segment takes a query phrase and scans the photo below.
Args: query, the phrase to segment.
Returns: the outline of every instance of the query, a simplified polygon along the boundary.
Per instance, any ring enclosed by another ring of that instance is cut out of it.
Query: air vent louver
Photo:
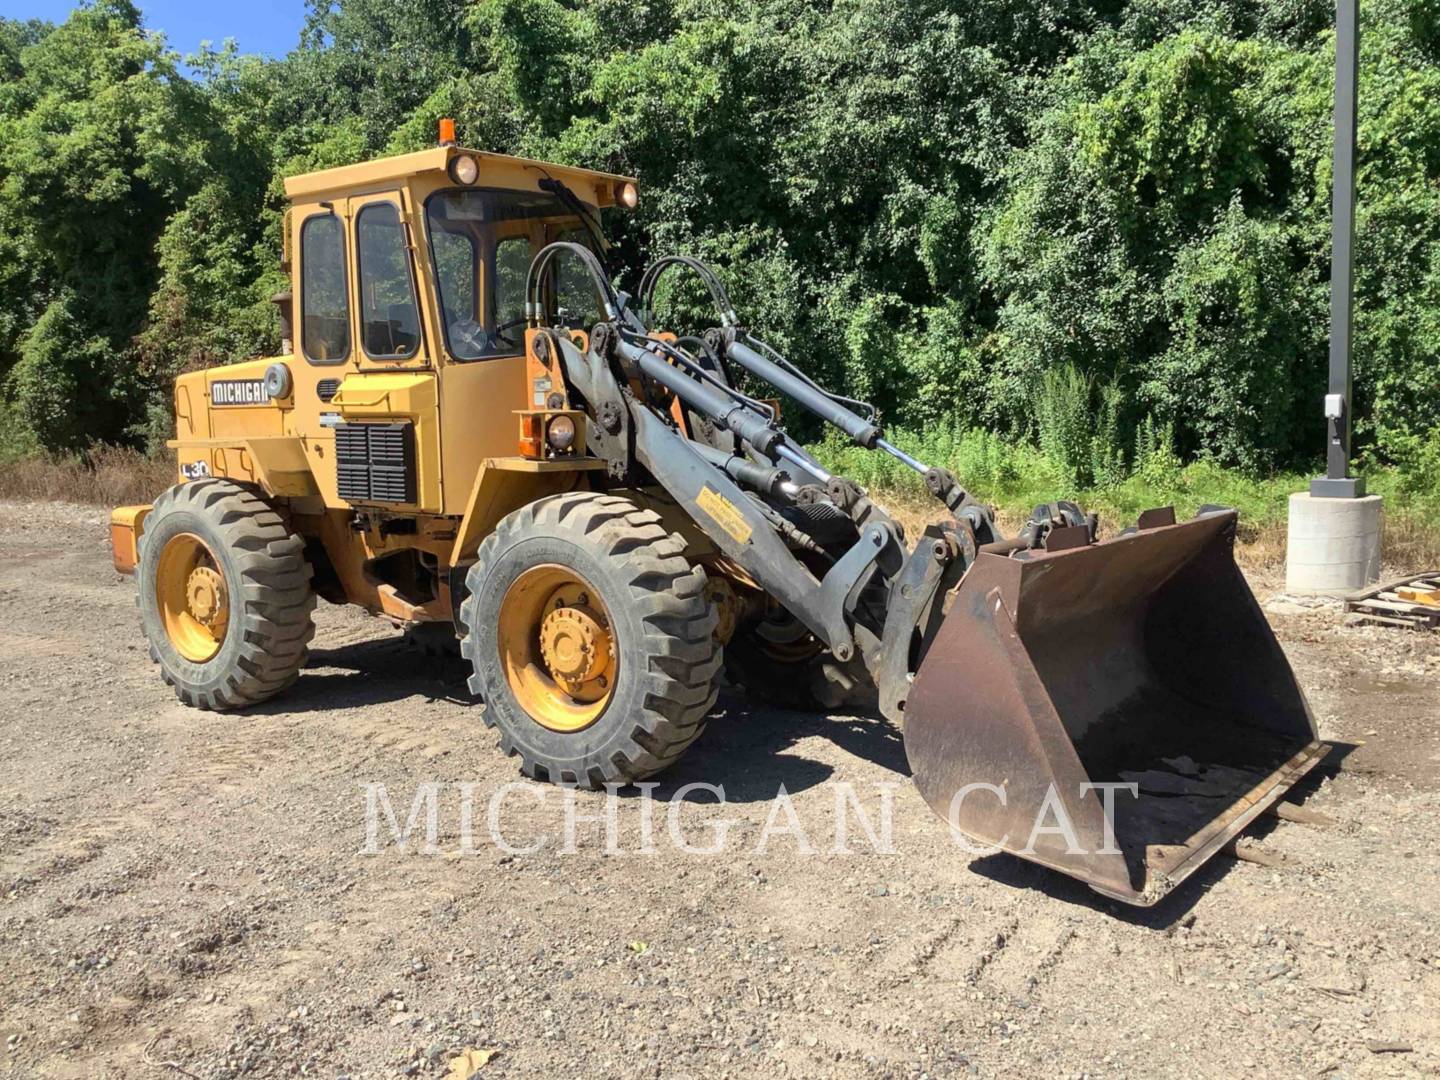
[[[335,448],[339,497],[349,502],[415,503],[416,499],[416,484],[413,424],[406,422],[390,423],[342,423],[335,427]]]

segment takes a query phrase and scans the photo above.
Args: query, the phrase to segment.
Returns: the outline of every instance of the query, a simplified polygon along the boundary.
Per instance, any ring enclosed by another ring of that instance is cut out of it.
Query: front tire
[[[292,683],[305,663],[314,629],[312,614],[315,603],[302,539],[290,531],[278,512],[253,489],[220,477],[184,483],[165,491],[155,502],[140,537],[137,600],[152,659],[159,664],[163,677],[185,704],[208,710],[234,709],[263,702]]]
[[[471,690],[485,699],[484,721],[498,730],[502,750],[521,759],[522,771],[533,778],[592,788],[635,781],[663,770],[678,759],[703,730],[716,696],[714,678],[721,664],[721,649],[714,637],[716,615],[704,595],[705,573],[686,562],[682,539],[665,531],[658,516],[621,497],[581,492],[544,498],[507,516],[481,546],[467,579],[468,595],[461,607],[462,652],[472,666]]]

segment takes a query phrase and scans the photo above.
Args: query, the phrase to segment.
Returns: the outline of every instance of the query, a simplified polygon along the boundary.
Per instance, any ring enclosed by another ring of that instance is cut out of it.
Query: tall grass
[[[59,456],[34,453],[8,461],[0,461],[0,498],[22,500],[60,501],[109,507],[120,505],[150,503],[160,492],[176,483],[176,466],[172,456],[150,457],[132,449],[101,445],[81,456]]]
[[[1094,390],[1092,381],[1071,363],[1046,369],[1037,396],[1037,415],[1040,450],[1069,488],[1078,489],[1093,484],[1096,445],[1103,440],[1091,426],[1091,401]]]
[[[945,427],[893,432],[888,437],[900,448],[927,464],[949,467],[975,499],[994,505],[1003,525],[1012,531],[1038,504],[1069,498],[1100,514],[1104,534],[1133,524],[1141,510],[1172,505],[1183,520],[1208,503],[1229,506],[1240,511],[1240,537],[1248,563],[1273,565],[1283,561],[1289,495],[1308,489],[1309,475],[1287,471],[1257,478],[1206,459],[1184,465],[1173,450],[1168,432],[1150,422],[1142,425],[1128,468],[1111,448],[1100,460],[1107,468],[1091,468],[1091,482],[1083,483],[1076,456],[1058,458],[1053,441],[1049,448],[1008,441],[986,431]],[[1426,488],[1394,467],[1367,470],[1370,490],[1386,497],[1386,565],[1420,570],[1440,566],[1440,532],[1433,524],[1440,515],[1440,488]],[[921,477],[887,455],[857,448],[836,436],[810,448],[828,469],[854,479],[896,508],[907,525],[939,517],[939,506],[926,494]],[[1086,452],[1093,456],[1098,437]]]

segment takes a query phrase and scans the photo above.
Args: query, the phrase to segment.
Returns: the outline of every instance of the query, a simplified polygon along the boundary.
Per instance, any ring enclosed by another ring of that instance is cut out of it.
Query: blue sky
[[[227,38],[234,37],[242,51],[282,56],[295,47],[305,14],[305,0],[245,0],[241,2],[206,2],[202,0],[135,0],[148,29],[164,31],[169,45],[183,55],[195,52],[202,40],[209,40],[217,47]],[[64,21],[75,4],[69,0],[0,0],[0,16],[16,19],[42,19],[58,23]]]

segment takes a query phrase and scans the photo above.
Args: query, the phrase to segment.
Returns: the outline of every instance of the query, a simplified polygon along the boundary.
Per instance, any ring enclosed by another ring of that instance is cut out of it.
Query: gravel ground
[[[19,1077],[445,1076],[449,1057],[468,1047],[492,1053],[480,1077],[606,1073],[630,1076],[1389,1076],[1434,1075],[1440,1067],[1440,653],[1435,636],[1342,626],[1337,610],[1273,597],[1274,581],[1255,580],[1327,737],[1345,745],[1293,798],[1335,821],[1330,827],[1269,820],[1252,831],[1277,867],[1219,858],[1154,910],[1125,910],[1065,878],[1003,856],[976,860],[958,849],[909,784],[898,732],[869,718],[811,717],[758,708],[728,694],[704,739],[650,797],[615,799],[615,849],[606,853],[603,796],[578,795],[573,850],[566,852],[563,793],[516,781],[451,662],[418,660],[392,630],[351,610],[322,606],[311,665],[285,697],[246,716],[206,714],[180,707],[146,658],[134,611],[134,585],[109,567],[104,513],[91,507],[0,505],[0,1075]],[[402,851],[380,812],[373,855],[367,849],[367,785],[382,784],[401,826],[424,783],[437,783],[436,850],[426,854],[424,812]],[[849,854],[836,854],[836,800],[846,782],[873,822],[892,784],[893,854],[876,851],[850,807]],[[688,843],[704,845],[727,820],[723,855],[686,854],[668,840],[671,814]],[[509,854],[491,839],[486,819],[498,793],[506,844],[547,843],[532,854]],[[812,855],[772,799],[783,782]],[[724,784],[723,806],[702,792],[671,801],[683,783]],[[463,848],[462,783],[473,801],[471,850]],[[655,851],[643,853],[648,813]]]

